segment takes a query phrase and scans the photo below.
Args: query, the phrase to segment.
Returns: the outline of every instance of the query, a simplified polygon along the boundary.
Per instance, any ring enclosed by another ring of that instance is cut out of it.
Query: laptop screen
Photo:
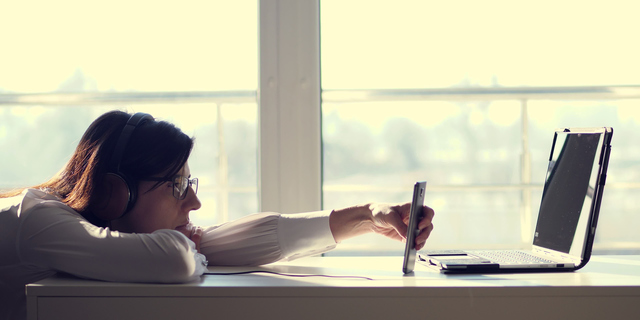
[[[583,133],[558,131],[554,140],[539,213],[533,241],[534,245],[577,256],[581,256],[585,245],[588,232],[589,216],[592,210],[595,190],[600,170],[599,163],[601,156],[604,134],[591,132]]]

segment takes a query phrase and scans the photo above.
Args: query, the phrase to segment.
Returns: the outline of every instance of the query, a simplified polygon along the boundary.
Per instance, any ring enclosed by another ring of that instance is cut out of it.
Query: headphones
[[[136,113],[129,118],[118,139],[109,163],[108,172],[103,179],[102,186],[97,189],[101,191],[97,197],[95,204],[91,209],[94,216],[104,221],[110,221],[121,217],[134,207],[137,197],[137,183],[120,171],[120,167],[124,152],[135,129],[146,121],[153,121],[154,119],[151,115],[144,113]]]

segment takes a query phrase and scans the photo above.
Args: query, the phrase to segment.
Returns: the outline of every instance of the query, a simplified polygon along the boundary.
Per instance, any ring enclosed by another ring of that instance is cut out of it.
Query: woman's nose
[[[195,192],[191,186],[189,186],[189,190],[187,195],[185,199],[184,200],[184,205],[188,206],[188,211],[197,210],[203,205],[201,203]]]

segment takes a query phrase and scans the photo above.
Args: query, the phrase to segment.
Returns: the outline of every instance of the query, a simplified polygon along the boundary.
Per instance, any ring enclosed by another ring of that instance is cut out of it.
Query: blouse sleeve
[[[293,214],[263,213],[251,215],[241,219],[218,226],[205,229],[200,246],[201,252],[206,255],[210,265],[260,265],[282,260],[291,260],[328,251],[337,246],[329,227],[329,219],[330,211],[320,211],[307,213]]]
[[[195,250],[195,244],[177,230],[159,230],[150,234],[128,234],[97,227],[85,220],[77,214],[69,212],[71,209],[56,201],[49,201],[29,210],[22,219],[17,245],[21,261],[39,267],[48,268],[82,277],[110,281],[135,282],[151,282],[174,283],[195,280],[206,271],[206,258]]]

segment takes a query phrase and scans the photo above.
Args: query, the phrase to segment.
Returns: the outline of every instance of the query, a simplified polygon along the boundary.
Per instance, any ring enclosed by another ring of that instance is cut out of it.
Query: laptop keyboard
[[[558,263],[553,261],[535,256],[526,252],[515,250],[502,250],[500,251],[474,251],[471,253],[501,264],[538,264],[536,263],[545,264],[551,264]]]

